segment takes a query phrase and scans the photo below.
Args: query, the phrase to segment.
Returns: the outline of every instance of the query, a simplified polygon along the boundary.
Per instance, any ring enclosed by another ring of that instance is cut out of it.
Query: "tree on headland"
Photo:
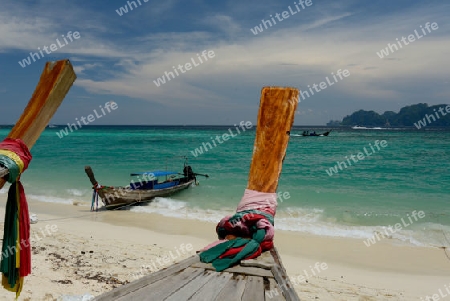
[[[341,124],[344,126],[352,126],[356,125],[365,126],[386,126],[387,124],[391,126],[414,126],[420,120],[427,121],[427,126],[450,126],[450,113],[447,113],[446,109],[448,105],[444,104],[440,105],[429,106],[426,102],[404,107],[400,109],[399,114],[392,111],[386,111],[381,115],[373,111],[360,110],[352,114],[345,117],[344,118]]]
[[[386,119],[384,118],[374,111],[368,111],[360,110],[356,112],[355,111],[352,115],[344,117],[342,124],[345,125],[357,125],[374,126],[378,126],[383,125],[386,123]]]

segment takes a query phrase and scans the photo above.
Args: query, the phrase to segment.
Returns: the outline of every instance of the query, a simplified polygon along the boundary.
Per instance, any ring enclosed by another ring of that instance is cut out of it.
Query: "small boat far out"
[[[289,136],[306,137],[321,137],[328,136],[330,134],[331,130],[323,133],[319,134],[314,131],[310,133],[309,131],[302,131],[304,132],[300,135],[296,134],[292,134]]]

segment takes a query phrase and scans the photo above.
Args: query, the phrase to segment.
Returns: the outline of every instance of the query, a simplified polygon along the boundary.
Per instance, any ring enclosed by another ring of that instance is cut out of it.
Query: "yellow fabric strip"
[[[19,224],[19,220],[16,221],[17,225],[17,232],[18,230],[16,245],[16,268],[19,268],[20,266],[20,245]]]
[[[16,294],[16,301],[19,296],[23,287],[24,279],[24,277],[19,277],[19,278],[16,282],[15,286],[12,289],[10,286],[8,282],[8,278],[3,275],[2,276],[2,284],[5,289],[11,292],[15,292]]]
[[[22,290],[24,283],[24,277],[19,277],[19,280],[17,284],[16,285],[16,300],[18,299]]]
[[[8,282],[8,278],[3,275],[2,276],[2,284],[5,289],[12,292],[16,292],[16,287],[11,288]]]
[[[22,160],[17,154],[13,152],[8,150],[0,149],[0,155],[4,155],[8,157],[16,163],[20,170],[20,172],[21,174],[24,168],[24,164]]]

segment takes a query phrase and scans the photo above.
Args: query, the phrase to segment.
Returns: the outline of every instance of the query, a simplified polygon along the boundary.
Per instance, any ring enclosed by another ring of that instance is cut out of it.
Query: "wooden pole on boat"
[[[61,60],[54,62],[47,62],[41,76],[38,84],[27,106],[24,110],[21,116],[7,137],[10,138],[21,139],[30,150],[48,124],[68,92],[76,78],[74,70],[69,60]],[[6,181],[5,179],[9,172],[6,168],[0,167],[0,189],[3,187]]]
[[[264,87],[261,92],[260,106],[258,114],[257,126],[252,159],[249,175],[247,189],[267,193],[276,193],[284,159],[290,136],[291,128],[294,122],[295,113],[298,103],[299,92],[298,89],[289,87]],[[279,300],[296,301],[300,300],[293,287],[281,262],[281,259],[275,247],[270,252],[276,264],[271,269],[275,279],[282,291],[284,297]]]
[[[247,189],[269,193],[275,193],[278,185],[278,182],[290,135],[290,131],[294,121],[295,112],[298,104],[298,99],[299,93],[298,89],[289,87],[264,87],[261,92],[260,106],[258,116],[256,134],[251,165],[249,175]]]

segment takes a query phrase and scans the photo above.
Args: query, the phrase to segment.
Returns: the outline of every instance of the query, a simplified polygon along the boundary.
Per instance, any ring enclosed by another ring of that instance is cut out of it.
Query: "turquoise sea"
[[[391,235],[393,242],[408,243],[420,246],[450,246],[450,130],[434,129],[419,131],[411,129],[359,130],[335,128],[328,137],[291,137],[278,188],[278,192],[288,192],[290,197],[280,200],[276,220],[276,228],[336,237],[351,237],[363,240],[372,236],[375,231],[383,231],[385,227],[406,221],[409,225]],[[70,205],[75,201],[82,201],[89,207],[92,192],[90,183],[84,171],[84,165],[90,165],[101,185],[124,185],[130,182],[129,173],[157,169],[182,170],[183,156],[187,156],[195,172],[210,174],[208,179],[199,177],[200,184],[170,198],[157,198],[152,204],[131,208],[137,214],[155,212],[169,216],[217,222],[224,214],[232,212],[239,201],[246,186],[255,133],[252,128],[194,158],[192,152],[217,135],[222,135],[231,129],[236,133],[233,126],[99,126],[85,127],[62,138],[56,135],[64,126],[46,129],[32,150],[34,158],[29,168],[22,178],[28,196],[31,201],[63,203]],[[372,154],[357,162],[329,176],[326,170],[354,155],[364,151],[364,147]],[[424,211],[425,216],[410,224],[407,218],[414,211]],[[4,138],[12,127],[2,126],[0,130],[0,139]],[[291,134],[301,134],[305,127],[294,127]],[[388,143],[378,150],[374,146],[376,140]],[[306,128],[322,133],[326,128]],[[5,188],[0,193],[7,193]]]

